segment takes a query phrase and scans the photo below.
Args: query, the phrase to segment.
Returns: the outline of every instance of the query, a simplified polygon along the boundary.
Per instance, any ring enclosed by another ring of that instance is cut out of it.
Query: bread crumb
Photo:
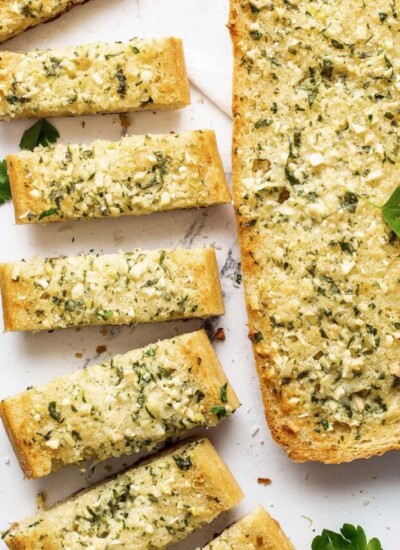
[[[257,477],[257,483],[261,484],[262,485],[268,486],[272,484],[272,480],[268,478],[259,477],[258,479]]]
[[[368,506],[370,503],[371,502],[370,499],[366,498],[362,500],[363,507],[364,507]]]
[[[80,352],[76,352],[75,355],[76,358],[79,359],[83,357],[83,353]]]
[[[218,328],[216,331],[214,336],[215,340],[221,341],[225,341],[226,340],[226,336],[223,328]]]
[[[108,330],[107,328],[103,328],[100,330],[100,334],[104,335],[102,336],[107,336],[108,334]]]
[[[107,347],[104,345],[99,345],[98,347],[97,345],[96,352],[97,354],[101,354],[106,352],[107,351]]]
[[[10,465],[11,463],[11,462],[10,458],[6,458],[4,462],[5,462],[6,465]]]

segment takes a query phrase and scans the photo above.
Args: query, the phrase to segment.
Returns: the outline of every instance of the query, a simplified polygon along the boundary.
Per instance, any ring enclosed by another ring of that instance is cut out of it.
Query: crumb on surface
[[[105,353],[107,351],[107,347],[104,345],[98,345],[96,348],[96,353],[99,354]]]
[[[225,341],[226,340],[226,336],[223,328],[218,328],[216,331],[214,336],[215,340],[221,341]]]
[[[268,486],[272,484],[272,480],[268,478],[263,477],[259,477],[258,476],[257,481],[258,484]]]
[[[79,359],[83,357],[83,353],[80,352],[76,352],[75,355],[76,358]]]

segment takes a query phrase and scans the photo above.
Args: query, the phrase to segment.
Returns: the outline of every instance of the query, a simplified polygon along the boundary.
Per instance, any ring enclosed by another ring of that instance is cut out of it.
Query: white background
[[[379,536],[385,550],[399,549],[398,523],[400,482],[398,453],[389,453],[383,457],[336,466],[316,464],[293,464],[272,440],[265,423],[247,330],[242,288],[234,285],[238,255],[233,211],[230,205],[203,210],[157,214],[146,217],[41,226],[15,226],[11,203],[0,207],[0,262],[11,261],[34,255],[78,254],[93,249],[97,252],[114,252],[120,249],[215,245],[220,268],[226,267],[222,278],[227,314],[216,322],[215,327],[223,327],[227,337],[225,343],[215,342],[216,351],[243,405],[236,414],[208,433],[247,495],[240,506],[175,547],[189,550],[208,541],[212,535],[260,502],[279,521],[298,550],[310,550],[313,536],[325,527],[337,530],[345,521],[363,525],[370,536]],[[229,95],[230,49],[226,28],[227,4],[221,0],[143,0],[138,4],[136,0],[93,0],[55,21],[27,32],[3,45],[2,49],[28,49],[38,47],[56,47],[100,40],[111,41],[152,34],[179,34],[185,39],[191,77],[226,110]],[[31,385],[41,384],[58,375],[69,373],[86,365],[156,340],[199,328],[201,321],[150,326],[114,328],[104,337],[99,328],[33,334],[0,334],[0,397],[11,395]],[[0,426],[0,529],[6,529],[11,521],[36,512],[35,496],[44,491],[50,504],[109,474],[104,464],[97,465],[93,476],[72,467],[37,481],[24,481],[4,431]],[[191,107],[176,113],[143,113],[131,115],[132,124],[128,133],[156,133],[203,128],[215,128],[227,175],[230,179],[231,119],[193,87]],[[63,142],[89,142],[97,137],[119,140],[123,131],[118,116],[106,115],[53,121],[59,130]],[[16,121],[11,123],[0,122],[0,159],[8,152],[17,151],[22,132],[33,122]],[[132,464],[137,456],[109,461],[114,473],[125,464]],[[257,476],[272,479],[271,486],[258,485]],[[105,345],[108,351],[100,357],[95,354],[97,345]],[[75,357],[75,353],[83,353],[81,360]]]

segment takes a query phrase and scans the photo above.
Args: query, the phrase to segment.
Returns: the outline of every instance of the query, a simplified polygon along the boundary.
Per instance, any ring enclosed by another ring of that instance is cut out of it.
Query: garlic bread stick
[[[38,478],[69,464],[75,464],[87,459],[100,461],[112,456],[152,449],[170,437],[177,436],[194,427],[213,426],[233,412],[240,405],[219,363],[213,348],[203,330],[166,340],[120,355],[102,363],[55,379],[43,386],[30,389],[0,402],[0,415],[26,478]]]
[[[0,285],[3,303],[4,326],[6,331],[37,331],[76,326],[133,324],[213,316],[225,313],[214,249],[138,250],[132,252],[104,255],[87,255],[45,259],[35,258],[25,261],[0,265]]]
[[[0,52],[0,120],[19,118],[84,115],[100,113],[114,113],[152,109],[177,109],[190,104],[189,89],[181,40],[173,38],[164,38],[152,40],[135,39],[125,43],[97,43],[67,48],[63,50],[33,50],[25,53],[6,51]]]
[[[140,215],[165,210],[200,207],[229,202],[231,199],[213,130],[206,130],[170,135],[129,136],[118,142],[96,140],[92,145],[57,145],[7,156],[7,163],[17,224],[52,222],[126,215]]]
[[[78,550],[82,548],[101,550],[108,548],[128,548],[132,550],[164,549],[167,545],[178,541],[206,523],[210,522],[222,512],[232,508],[243,498],[243,494],[230,472],[208,440],[199,439],[180,446],[126,471],[114,479],[94,487],[46,511],[40,512],[34,516],[14,524],[3,538],[10,549],[61,550]]]

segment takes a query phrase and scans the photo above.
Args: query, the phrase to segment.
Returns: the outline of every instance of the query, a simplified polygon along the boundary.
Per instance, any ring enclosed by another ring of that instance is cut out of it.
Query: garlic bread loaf
[[[258,506],[254,511],[248,514],[229,527],[219,536],[203,548],[203,550],[294,550],[293,546],[281,529],[279,523],[270,516],[262,506]]]
[[[97,140],[90,145],[57,145],[7,156],[7,165],[12,191],[16,223],[51,222],[112,216],[148,214],[155,211],[208,206],[229,202],[230,195],[218,149],[214,132],[206,130],[169,135],[128,136],[117,142]]]
[[[228,416],[240,405],[222,369],[204,330],[166,340],[120,355],[102,363],[53,380],[44,386],[30,389],[0,402],[0,415],[26,478],[38,478],[69,464],[76,464],[87,459],[100,461],[112,456],[152,449],[169,438],[180,435],[191,428],[203,426],[214,426],[222,419]]]
[[[108,548],[128,548],[132,550],[164,549],[168,544],[179,541],[204,524],[210,522],[222,512],[232,508],[243,498],[243,494],[230,472],[208,440],[199,439],[180,446],[123,472],[114,479],[94,487],[55,507],[12,525],[3,538],[10,549],[32,548],[44,550],[78,550],[82,548],[101,550]]]
[[[224,308],[214,249],[138,250],[132,252],[106,255],[86,255],[61,258],[34,259],[0,265],[0,285],[3,303],[4,326],[6,331],[34,331],[90,325],[121,325],[213,316],[223,314]]]
[[[3,42],[21,33],[30,28],[53,19],[77,5],[85,2],[88,0],[30,0],[27,2],[13,2],[9,0],[0,0],[0,42]]]
[[[324,0],[298,2],[253,0],[244,2],[232,0],[230,27],[235,51],[233,173],[235,202],[241,245],[243,270],[250,330],[268,422],[274,437],[295,461],[316,460],[335,463],[400,449],[398,426],[400,418],[400,325],[398,301],[399,241],[376,206],[384,205],[398,185],[399,152],[398,130],[400,22],[390,2],[359,2]]]
[[[33,50],[26,53],[6,51],[0,52],[0,120],[19,118],[85,115],[100,113],[113,113],[135,111],[146,109],[179,109],[190,103],[189,88],[181,40],[174,38],[166,38],[146,40],[136,38],[124,43],[97,43],[67,48],[63,50]]]

